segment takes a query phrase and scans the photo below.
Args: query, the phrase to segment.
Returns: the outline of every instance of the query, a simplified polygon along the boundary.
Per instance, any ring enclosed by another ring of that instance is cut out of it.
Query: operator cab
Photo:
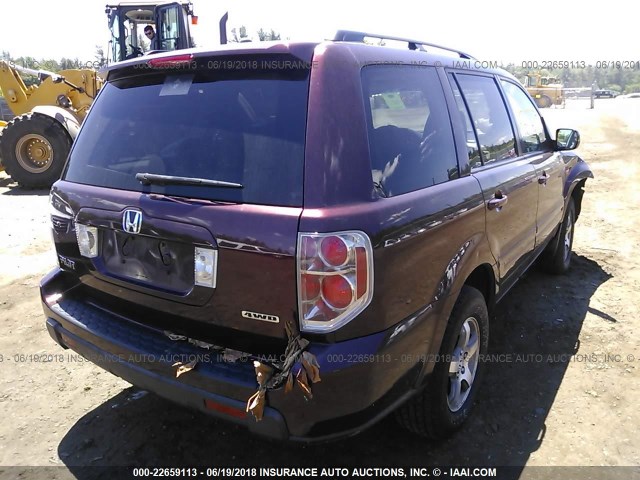
[[[141,0],[134,2],[121,2],[117,4],[107,5],[105,11],[108,17],[108,23],[111,34],[109,45],[108,62],[111,63],[137,57],[151,52],[150,42],[144,34],[144,28],[149,25],[153,27],[157,38],[157,45],[161,48],[153,51],[170,51],[194,47],[190,32],[189,23],[197,24],[197,17],[193,15],[193,4],[189,1],[185,1],[168,3],[148,2]]]

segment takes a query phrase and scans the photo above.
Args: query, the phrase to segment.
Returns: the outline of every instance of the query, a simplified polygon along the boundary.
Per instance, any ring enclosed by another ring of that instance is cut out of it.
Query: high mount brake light
[[[147,62],[148,66],[154,68],[173,68],[189,66],[195,57],[191,54],[183,54],[167,57],[155,58],[151,59]]]
[[[336,330],[353,319],[370,304],[373,294],[373,254],[370,240],[366,234],[356,231],[329,233],[300,233],[298,237],[298,301],[301,330],[309,332],[325,333]]]

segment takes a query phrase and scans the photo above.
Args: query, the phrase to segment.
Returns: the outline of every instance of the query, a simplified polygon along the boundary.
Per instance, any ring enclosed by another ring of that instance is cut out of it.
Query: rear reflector
[[[373,294],[373,257],[370,239],[365,233],[356,231],[330,233],[300,233],[298,239],[298,301],[300,325],[302,331],[323,333],[334,331],[350,321],[370,304]]]
[[[242,419],[246,417],[246,411],[244,410],[222,404],[206,398],[204,402],[207,409],[213,410],[226,415]]]

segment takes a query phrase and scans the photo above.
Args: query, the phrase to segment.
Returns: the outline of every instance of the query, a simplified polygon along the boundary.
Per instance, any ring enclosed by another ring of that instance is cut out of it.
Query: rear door
[[[116,73],[102,90],[75,143],[60,192],[77,214],[77,222],[99,228],[100,252],[96,258],[82,260],[90,273],[82,278],[91,291],[111,294],[110,304],[145,310],[136,319],[154,324],[166,319],[178,332],[216,338],[239,331],[280,339],[286,338],[284,324],[297,308],[295,258],[298,222],[302,207],[302,192],[309,68],[296,68],[290,55],[246,56],[246,62],[289,62],[286,69],[273,68],[267,72],[257,69],[221,71],[207,68],[213,60],[206,57],[190,60],[190,68],[169,70],[140,68]],[[199,269],[210,269],[214,278],[206,287],[197,283]],[[202,180],[201,185],[168,180],[183,179]],[[141,182],[142,174],[157,181]]]
[[[187,15],[182,5],[176,2],[163,5],[156,7],[155,11],[156,23],[156,31],[159,38],[159,45],[160,49],[170,51],[189,48],[191,47],[190,42],[189,25]]]
[[[551,141],[539,114],[529,97],[522,89],[513,82],[504,79],[500,81],[516,124],[517,135],[521,152],[524,157],[528,158],[536,170],[538,187],[538,202],[536,246],[544,244],[551,236],[563,218],[564,201],[563,189],[565,174],[565,166],[560,153],[553,150]]]
[[[467,144],[474,159],[471,172],[481,185],[485,201],[487,234],[492,252],[498,263],[501,284],[509,283],[526,265],[535,245],[538,192],[535,169],[528,158],[518,156],[514,131],[502,96],[493,76],[477,74],[457,73],[450,77],[455,97],[462,114],[468,117]]]

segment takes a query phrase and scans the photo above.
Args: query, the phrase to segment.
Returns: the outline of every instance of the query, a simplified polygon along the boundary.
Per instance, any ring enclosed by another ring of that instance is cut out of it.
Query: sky
[[[331,38],[337,29],[348,29],[414,38],[459,49],[483,60],[520,64],[529,61],[584,61],[592,64],[599,60],[640,61],[640,44],[637,25],[640,19],[640,2],[608,1],[597,5],[577,0],[522,2],[498,0],[436,2],[395,0],[387,2],[367,2],[342,0],[298,1],[286,0],[269,2],[252,0],[193,0],[194,9],[199,18],[198,25],[193,27],[193,35],[199,47],[218,44],[218,21],[225,11],[229,12],[229,29],[244,25],[253,36],[259,28],[274,29],[292,40],[319,40]],[[29,12],[29,23],[0,19],[0,51],[9,51],[12,57],[31,56],[40,59],[78,58],[81,62],[94,61],[96,44],[106,48],[109,36],[104,8],[107,0],[22,0],[17,4],[22,12]]]

